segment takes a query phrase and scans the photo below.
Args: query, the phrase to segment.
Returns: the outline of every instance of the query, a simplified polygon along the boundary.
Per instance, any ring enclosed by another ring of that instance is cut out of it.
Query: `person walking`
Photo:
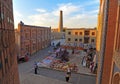
[[[66,82],[69,82],[70,76],[70,75],[67,71],[66,75],[65,79],[66,77]]]
[[[82,60],[82,66],[85,67],[86,67],[86,57],[84,56]]]
[[[72,50],[72,54],[76,53],[75,52],[73,48]]]
[[[35,72],[33,73],[37,74],[38,67],[37,63],[35,63],[34,68]]]
[[[54,41],[52,44],[53,48],[54,46]]]

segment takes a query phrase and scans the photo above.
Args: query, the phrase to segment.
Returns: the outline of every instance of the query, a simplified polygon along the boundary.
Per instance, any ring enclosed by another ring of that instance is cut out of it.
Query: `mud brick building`
[[[19,84],[18,68],[17,62],[16,58],[17,60],[17,56],[15,50],[15,37],[14,26],[13,11],[13,7],[12,0],[0,0],[0,84]]]
[[[16,45],[17,49],[16,47],[18,57],[20,58],[18,59],[23,58],[28,54],[31,55],[36,52],[44,48],[49,46],[51,42],[51,27],[44,27],[38,26],[26,25],[22,22],[21,21],[18,25],[18,29],[16,29],[16,34],[15,32],[16,36]]]
[[[96,45],[97,43],[98,60],[98,67],[97,80],[96,84],[120,84],[120,0],[100,0],[100,8],[98,18],[98,26],[97,30],[98,34],[97,37],[97,41]]]
[[[89,28],[90,29],[86,28],[67,28],[65,34],[66,37],[65,40],[67,44],[77,44],[75,45],[80,46],[81,42],[83,44],[93,44],[91,45],[95,47],[96,43],[96,29],[92,28],[91,29]]]

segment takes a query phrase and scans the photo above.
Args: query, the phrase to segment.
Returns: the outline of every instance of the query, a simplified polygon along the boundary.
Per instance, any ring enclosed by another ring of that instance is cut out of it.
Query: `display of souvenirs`
[[[67,71],[68,68],[72,69],[71,70],[71,71],[76,72],[78,71],[78,68],[76,64],[74,63],[69,63],[68,60],[69,62],[69,58],[68,54],[69,54],[66,49],[58,48],[57,50],[53,52],[53,53],[49,51],[49,55],[50,54],[52,55],[48,56],[39,63],[39,65],[45,67],[54,69],[63,71]]]
[[[50,68],[58,70],[67,71],[67,68],[70,67],[71,71],[76,72],[78,71],[78,68],[76,64],[74,63],[68,63],[70,64],[66,63],[65,63],[60,60],[54,60],[54,62],[52,62],[51,66],[50,64]]]

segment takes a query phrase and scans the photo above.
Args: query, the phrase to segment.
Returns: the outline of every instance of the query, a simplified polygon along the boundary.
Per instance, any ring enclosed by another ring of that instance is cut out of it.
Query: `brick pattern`
[[[15,51],[15,39],[14,26],[13,13],[12,0],[0,0],[0,84],[19,84],[18,68],[17,63],[16,56],[17,58]]]
[[[106,41],[105,51],[104,62],[103,67],[102,80],[102,84],[109,84],[110,82],[112,67],[112,60],[113,56],[114,42],[115,33],[116,23],[117,14],[118,0],[109,0],[109,4],[108,2],[109,6],[108,11],[108,16],[107,14],[108,18],[107,31],[107,32],[106,36],[107,34]]]
[[[104,6],[105,6],[105,0],[100,0],[100,12],[98,16],[98,30],[97,49],[99,53],[100,51],[101,53],[102,49],[100,50],[101,45],[104,45],[100,43],[102,39],[103,42],[102,33],[102,32],[106,32],[101,30],[103,30],[103,28],[104,16],[107,16],[108,18],[107,22],[104,23],[107,23],[107,28],[106,39],[105,44],[107,45],[103,47],[105,47],[105,55],[103,56],[104,58],[102,70],[104,71],[102,73],[101,84],[112,84],[112,78],[114,73],[113,72],[113,68],[114,64],[113,60],[113,56],[116,55],[114,52],[115,51],[114,48],[116,44],[114,43],[116,43],[115,40],[115,34],[116,34],[120,33],[115,30],[117,30],[116,23],[119,22],[119,19],[117,20],[118,3],[119,0],[109,0],[108,5],[108,10],[107,14],[104,15],[104,12],[106,9]],[[100,74],[99,72],[99,70],[100,72],[99,67],[102,65],[98,64],[98,75]],[[97,81],[97,84],[98,84],[98,81],[98,80],[100,80],[101,79],[96,78],[98,79]],[[100,60],[102,59],[97,59]],[[99,57],[101,57],[100,55]]]
[[[119,3],[117,13],[117,18],[116,22],[117,20],[116,25],[116,32],[115,30],[116,34],[115,32],[115,38],[114,49],[113,60],[112,61],[113,65],[112,69],[113,67],[113,70],[115,70],[115,66],[119,69],[117,71],[113,71],[115,72],[111,75],[113,76],[111,80],[112,80],[113,84],[119,84],[120,82],[120,0],[119,1]]]
[[[116,28],[115,38],[114,51],[114,55],[113,59],[115,60],[113,60],[118,67],[120,68],[120,2],[119,5],[117,13],[117,20],[116,25],[117,23]]]
[[[25,57],[25,56],[27,53],[31,55],[36,52],[42,49],[43,48],[48,47],[50,45],[51,39],[51,28],[49,27],[32,26],[30,25],[24,25],[24,23],[19,23],[18,25],[18,29],[16,31],[16,45],[18,46],[17,48],[19,52],[17,53],[20,59],[21,58]]]

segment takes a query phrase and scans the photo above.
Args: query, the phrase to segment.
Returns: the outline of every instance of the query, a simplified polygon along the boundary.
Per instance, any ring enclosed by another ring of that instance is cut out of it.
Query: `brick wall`
[[[102,80],[102,84],[110,84],[111,73],[112,69],[111,66],[112,68],[112,60],[113,54],[114,42],[115,32],[116,24],[117,12],[118,0],[109,0],[108,16],[108,18],[107,31],[106,42],[105,51],[104,62],[103,67]]]
[[[13,15],[12,0],[0,0],[0,14],[1,12],[0,17],[0,84],[19,84],[18,68],[17,62],[17,58],[15,50],[15,39],[14,24]]]
[[[20,43],[18,43],[16,44],[21,46],[19,48],[20,52],[18,56],[20,57],[18,58],[21,58],[26,57],[24,56],[28,53],[31,55],[36,52],[42,49],[43,48],[48,47],[50,45],[51,39],[50,41],[51,37],[51,28],[49,27],[32,26],[33,25],[23,25],[25,24],[21,22],[21,23],[18,24],[18,28],[17,30],[18,32],[16,33],[21,33],[16,37],[20,39]]]

